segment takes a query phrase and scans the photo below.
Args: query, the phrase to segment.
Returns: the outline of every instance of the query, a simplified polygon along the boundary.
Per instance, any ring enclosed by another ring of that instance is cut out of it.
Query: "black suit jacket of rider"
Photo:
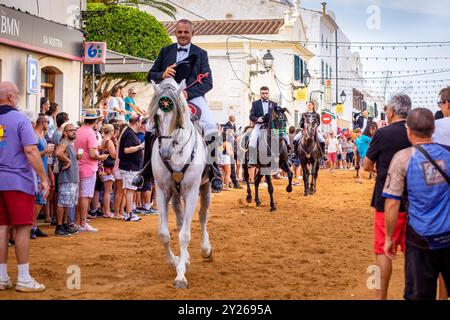
[[[277,105],[276,103],[270,100],[269,99],[269,104],[268,113],[264,114],[262,102],[262,100],[260,99],[253,102],[252,105],[249,118],[252,122],[257,123],[258,118],[263,117],[265,117],[264,122],[264,123],[268,123],[268,118],[266,115],[270,114],[271,112]]]
[[[303,114],[300,121],[300,128],[303,129],[304,129],[305,122],[305,118],[308,114],[312,113],[316,119],[318,123],[319,126],[321,122],[320,117],[320,116],[317,112],[313,111],[315,112],[307,112],[303,113]]]
[[[189,56],[193,55],[197,55],[197,59],[189,77],[186,80],[186,86],[196,81],[197,77],[200,73],[209,73],[208,78],[203,78],[202,83],[195,84],[191,88],[187,89],[188,99],[192,99],[201,96],[203,96],[213,88],[212,74],[209,63],[207,52],[199,47],[191,43],[189,54]],[[159,84],[163,80],[162,76],[165,70],[170,66],[176,63],[178,43],[174,43],[161,49],[159,54],[147,77],[148,83],[152,80]]]

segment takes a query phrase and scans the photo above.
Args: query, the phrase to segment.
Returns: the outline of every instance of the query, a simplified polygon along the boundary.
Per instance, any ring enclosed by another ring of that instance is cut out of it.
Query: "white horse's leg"
[[[173,195],[171,201],[172,201],[172,205],[176,215],[176,219],[178,230],[179,231],[181,230],[183,223],[184,213],[183,208],[181,202],[181,196],[177,193]]]
[[[210,186],[210,182],[203,184],[200,188],[200,198],[201,204],[199,214],[199,218],[202,230],[202,235],[201,250],[203,258],[208,259],[212,259],[212,248],[209,241],[209,236],[207,230],[208,211],[210,206],[211,201]]]
[[[170,234],[168,224],[168,204],[169,198],[158,186],[156,189],[157,194],[158,212],[159,210],[160,224],[159,237],[165,249],[167,258],[169,263],[176,269],[179,259],[177,256],[175,256],[170,248]]]
[[[194,213],[197,205],[199,185],[195,183],[191,186],[190,190],[186,190],[185,194],[183,194],[183,197],[185,204],[184,216],[183,225],[179,233],[180,255],[179,262],[177,268],[177,276],[175,280],[174,284],[177,289],[188,289],[188,284],[187,280],[185,276],[186,271],[186,267],[189,262],[189,258],[188,247],[190,241],[191,235],[191,224]]]

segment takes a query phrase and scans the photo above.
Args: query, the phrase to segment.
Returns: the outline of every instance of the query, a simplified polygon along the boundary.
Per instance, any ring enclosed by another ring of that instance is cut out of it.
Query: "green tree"
[[[100,3],[108,5],[120,5],[118,4],[127,5],[131,5],[139,8],[139,5],[143,5],[152,7],[162,12],[175,19],[176,8],[172,5],[166,1],[156,0],[88,0],[87,3]]]
[[[101,15],[96,15],[88,16],[85,22],[86,41],[102,41],[107,43],[107,49],[137,57],[144,58],[150,60],[155,60],[161,48],[173,42],[161,23],[152,16],[135,8],[128,6],[118,6],[108,7],[107,5],[99,3],[91,3],[87,5],[87,11],[106,11]],[[131,83],[142,81],[146,81],[147,72],[141,73],[132,73],[108,74],[96,77],[95,88],[95,94],[97,99],[96,108],[101,101],[103,94],[111,89],[112,84],[125,86]],[[84,76],[83,99],[83,107],[85,108],[89,106],[91,98],[92,84],[92,80],[91,76]]]

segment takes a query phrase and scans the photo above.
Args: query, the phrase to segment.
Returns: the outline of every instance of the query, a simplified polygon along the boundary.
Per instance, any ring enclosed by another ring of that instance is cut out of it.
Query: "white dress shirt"
[[[266,102],[262,101],[263,110],[263,114],[266,115],[269,111],[269,101]]]
[[[189,56],[190,49],[191,45],[191,43],[189,43],[189,44],[185,46],[179,46],[181,45],[177,44],[177,50],[180,48],[187,49],[187,52],[183,51],[177,51],[177,54],[176,62],[182,61],[183,60]]]

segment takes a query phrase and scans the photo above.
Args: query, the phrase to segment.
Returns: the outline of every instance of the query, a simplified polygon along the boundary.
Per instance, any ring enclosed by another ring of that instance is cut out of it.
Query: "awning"
[[[145,72],[149,71],[153,65],[153,61],[128,55],[113,51],[108,49],[106,54],[105,73],[124,73]]]

